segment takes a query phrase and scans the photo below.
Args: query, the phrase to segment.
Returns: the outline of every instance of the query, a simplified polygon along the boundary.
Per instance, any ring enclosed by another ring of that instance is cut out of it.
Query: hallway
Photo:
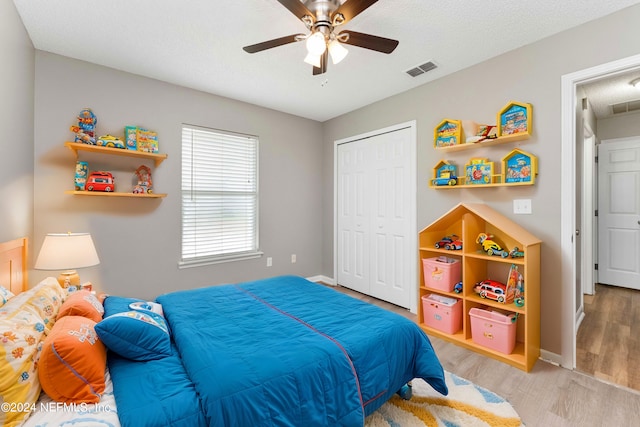
[[[595,296],[584,295],[585,317],[578,331],[576,342],[576,370],[603,380],[640,391],[640,291],[612,286],[597,284]]]

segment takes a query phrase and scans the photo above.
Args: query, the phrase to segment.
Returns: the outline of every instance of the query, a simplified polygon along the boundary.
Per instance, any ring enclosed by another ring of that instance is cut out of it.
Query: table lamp
[[[64,270],[57,279],[61,286],[65,288],[72,286],[80,287],[80,279],[78,274],[75,269],[98,265],[100,262],[92,239],[89,233],[51,233],[46,235],[35,264],[34,268],[40,270]]]

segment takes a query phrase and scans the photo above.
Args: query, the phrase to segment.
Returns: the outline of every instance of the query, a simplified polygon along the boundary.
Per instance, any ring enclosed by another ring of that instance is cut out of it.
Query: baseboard
[[[540,353],[540,359],[546,362],[553,364],[557,366],[561,366],[561,363],[562,359],[561,355],[547,351],[541,348]]]
[[[328,285],[334,286],[336,285],[335,280],[326,276],[322,275],[316,275],[318,276],[307,277],[307,280],[314,282],[321,282]]]

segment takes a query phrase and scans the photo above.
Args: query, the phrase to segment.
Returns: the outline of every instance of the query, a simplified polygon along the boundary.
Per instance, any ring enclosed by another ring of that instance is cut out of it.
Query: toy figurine
[[[138,181],[136,186],[133,188],[133,193],[139,194],[152,193],[152,181],[151,172],[150,168],[144,165],[142,165],[136,169],[135,173]]]
[[[88,163],[85,161],[78,161],[76,164],[74,183],[76,191],[84,191],[88,173]]]
[[[477,238],[475,242],[482,245],[483,249],[487,254],[491,256],[493,255],[500,256],[503,258],[509,257],[509,252],[502,249],[502,247],[492,240],[493,236],[485,233],[480,233]]]
[[[84,108],[77,117],[78,121],[78,126],[71,126],[70,129],[76,134],[74,142],[95,145],[96,143],[95,132],[95,128],[97,121],[95,114],[88,108]]]
[[[460,294],[458,293],[462,293],[463,289],[463,282],[461,281],[454,285],[454,292]]]

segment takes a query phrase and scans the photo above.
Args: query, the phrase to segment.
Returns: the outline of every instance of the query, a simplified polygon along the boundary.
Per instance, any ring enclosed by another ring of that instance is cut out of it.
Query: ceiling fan
[[[349,53],[343,44],[356,46],[388,54],[394,51],[399,42],[395,40],[348,30],[336,33],[336,28],[345,24],[372,5],[378,0],[347,0],[341,4],[340,0],[277,0],[281,4],[302,21],[310,32],[309,34],[295,34],[243,47],[247,53],[254,53],[295,42],[306,41],[307,53],[305,61],[313,66],[313,75],[326,73],[329,54],[334,64],[339,62]]]

